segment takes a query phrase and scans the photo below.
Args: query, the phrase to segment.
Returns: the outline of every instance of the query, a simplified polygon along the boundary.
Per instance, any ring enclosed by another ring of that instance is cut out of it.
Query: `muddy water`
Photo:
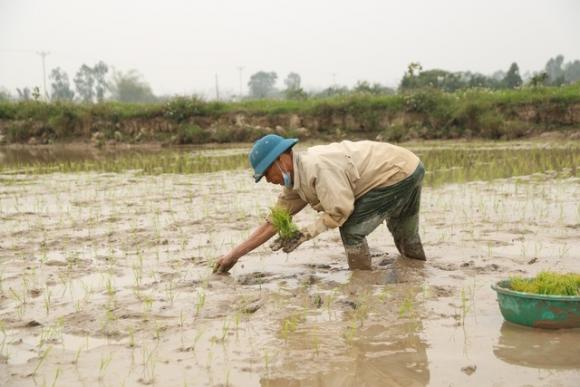
[[[545,269],[580,272],[580,208],[578,204],[580,180],[566,167],[493,180],[432,184],[424,189],[422,208],[422,236],[429,259],[424,263],[399,257],[386,227],[380,226],[369,238],[375,271],[349,273],[337,230],[326,233],[290,254],[273,253],[265,246],[243,258],[228,277],[211,275],[212,261],[250,233],[275,199],[277,189],[264,183],[254,185],[246,170],[196,174],[143,174],[138,171],[0,175],[0,276],[0,385],[116,385],[355,386],[493,385],[576,386],[580,384],[580,330],[543,331],[504,323],[490,284],[512,274],[531,275]],[[311,221],[316,213],[306,209],[295,218],[300,225]]]

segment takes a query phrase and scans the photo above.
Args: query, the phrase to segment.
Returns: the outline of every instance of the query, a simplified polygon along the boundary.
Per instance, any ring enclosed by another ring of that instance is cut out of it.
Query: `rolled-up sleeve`
[[[348,218],[354,210],[354,203],[355,199],[353,190],[347,177],[344,171],[336,169],[322,169],[318,171],[315,189],[322,208],[323,212],[316,221],[305,228],[306,233],[311,238],[329,229],[340,227]]]

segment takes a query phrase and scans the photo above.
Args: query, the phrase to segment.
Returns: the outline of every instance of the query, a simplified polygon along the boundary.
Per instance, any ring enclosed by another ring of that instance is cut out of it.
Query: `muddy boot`
[[[426,261],[426,258],[421,241],[413,243],[404,243],[400,244],[400,248],[397,246],[402,255],[408,258]]]
[[[349,269],[352,270],[371,270],[371,259],[367,242],[365,241],[359,245],[353,246],[345,246],[345,249],[348,261]]]

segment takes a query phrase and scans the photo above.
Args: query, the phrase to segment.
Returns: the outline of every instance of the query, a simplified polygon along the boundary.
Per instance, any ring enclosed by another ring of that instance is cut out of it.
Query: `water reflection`
[[[580,369],[580,329],[545,330],[520,326],[504,322],[501,328],[498,342],[493,351],[498,359],[510,364],[543,369]]]
[[[388,306],[388,300],[386,308],[378,307],[359,329],[354,339],[349,340],[344,337],[332,322],[323,322],[317,327],[310,327],[302,331],[282,348],[284,359],[273,371],[261,376],[261,385],[266,387],[315,386],[323,387],[352,386],[426,386],[430,381],[429,362],[426,350],[427,344],[422,336],[423,326],[418,315],[401,316],[396,307]],[[340,289],[341,296],[353,297],[369,291],[369,285],[392,284],[393,278],[397,278],[397,287],[405,296],[416,300],[421,288],[418,280],[425,274],[406,259],[396,260],[391,269],[368,272],[353,272],[348,283]],[[315,356],[305,343],[311,342],[318,339],[321,343],[319,355]],[[343,328],[349,324],[350,313],[343,313],[340,323]],[[421,308],[422,301],[414,303],[414,308]],[[399,297],[398,293],[393,297]]]

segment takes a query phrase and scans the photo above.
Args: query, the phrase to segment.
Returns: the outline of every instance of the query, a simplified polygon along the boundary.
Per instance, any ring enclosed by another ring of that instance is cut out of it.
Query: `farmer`
[[[366,236],[384,221],[393,236],[396,247],[403,256],[414,259],[426,260],[418,232],[420,199],[424,168],[418,157],[408,150],[391,144],[371,141],[350,142],[346,141],[311,147],[302,152],[293,152],[292,147],[299,141],[271,134],[263,137],[255,142],[249,156],[256,183],[264,176],[268,183],[284,186],[276,205],[286,208],[292,216],[309,204],[321,214],[314,222],[299,231],[299,237],[286,241],[276,240],[271,246],[273,250],[281,249],[287,253],[293,251],[301,244],[332,228],[339,228],[350,269],[371,270],[371,261]],[[213,271],[223,273],[231,269],[241,257],[269,240],[277,232],[267,219],[246,240],[218,259]]]

